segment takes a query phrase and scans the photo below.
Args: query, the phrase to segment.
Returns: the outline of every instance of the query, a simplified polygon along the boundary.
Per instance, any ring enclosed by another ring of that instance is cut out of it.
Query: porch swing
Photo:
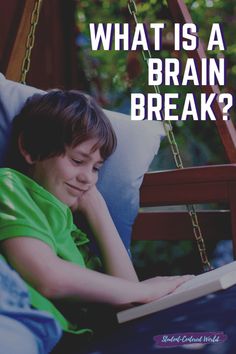
[[[189,209],[190,219],[188,213],[180,211],[140,212],[135,222],[133,230],[133,240],[140,240],[192,240],[197,239],[198,247],[204,268],[209,268],[209,263],[206,255],[204,242],[202,238],[202,233],[207,239],[218,240],[227,237],[232,237],[234,257],[236,257],[236,214],[236,133],[232,121],[221,121],[222,109],[216,101],[212,109],[217,119],[215,123],[227,156],[229,163],[224,165],[207,166],[186,168],[179,168],[169,171],[147,173],[144,177],[140,192],[140,204],[142,208],[158,206],[203,204],[204,203],[216,203],[223,202],[229,204],[229,211],[199,211],[196,216],[194,208]],[[6,78],[15,81],[25,80],[30,64],[30,53],[34,43],[34,32],[38,19],[40,5],[42,0],[26,0],[21,8],[21,14],[16,36],[9,41],[12,45],[8,55],[8,60],[5,70]],[[183,0],[167,0],[168,6],[175,22],[183,23],[192,22],[189,12]],[[190,53],[199,67],[201,60],[205,55],[202,45],[200,44],[198,49]],[[218,87],[206,86],[202,89],[207,93],[218,92]],[[134,15],[135,9],[133,1],[129,1],[131,14]],[[29,29],[33,31],[29,42]],[[28,48],[28,57],[24,49]],[[21,67],[24,60],[23,73]],[[198,219],[201,227],[201,230],[198,225]]]

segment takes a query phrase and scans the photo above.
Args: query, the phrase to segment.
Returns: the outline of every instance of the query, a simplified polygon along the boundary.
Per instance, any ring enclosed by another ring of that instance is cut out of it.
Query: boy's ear
[[[31,165],[34,163],[34,162],[31,157],[31,156],[26,150],[24,147],[24,143],[22,134],[21,134],[18,139],[18,144],[19,150],[21,154],[24,158],[27,163]]]

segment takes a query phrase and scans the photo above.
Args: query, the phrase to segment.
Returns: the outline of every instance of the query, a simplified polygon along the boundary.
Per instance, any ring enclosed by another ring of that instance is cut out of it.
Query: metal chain
[[[25,54],[22,65],[20,82],[24,84],[26,84],[26,77],[28,72],[30,68],[30,64],[31,52],[34,45],[35,39],[35,33],[36,27],[38,23],[40,11],[42,0],[36,0],[34,8],[32,12],[30,23],[30,28],[29,33],[27,37],[26,48]]]
[[[204,240],[202,234],[197,215],[194,205],[186,205],[188,213],[189,214],[193,230],[193,232],[197,245],[201,260],[204,271],[208,271],[212,269],[212,268],[208,259]],[[163,111],[162,109],[161,113],[162,121],[171,149],[176,166],[179,170],[184,168],[182,158],[180,154],[178,146],[174,135],[172,126],[171,121],[165,121]],[[128,9],[136,24],[138,24],[137,13],[137,6],[134,0],[128,0]],[[145,50],[147,51],[142,50],[143,59],[148,67],[148,59],[152,58],[150,50]],[[159,86],[155,85],[153,86],[155,93],[160,94]]]

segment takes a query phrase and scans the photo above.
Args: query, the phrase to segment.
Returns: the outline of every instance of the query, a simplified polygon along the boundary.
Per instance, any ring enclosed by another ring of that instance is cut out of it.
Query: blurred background
[[[153,88],[148,86],[147,77],[147,67],[140,52],[91,50],[89,23],[124,22],[134,23],[127,7],[127,1],[87,0],[76,1],[70,0],[44,0],[36,33],[36,40],[32,53],[31,68],[27,78],[27,84],[45,89],[52,87],[81,89],[94,96],[104,108],[130,114],[130,94],[135,91],[144,93],[153,92]],[[199,28],[199,36],[204,46],[208,41],[212,23],[221,23],[227,48],[224,52],[212,51],[207,53],[208,57],[226,57],[227,75],[226,85],[221,88],[221,92],[228,92],[235,96],[236,86],[236,4],[234,0],[184,0],[187,6],[194,22]],[[194,244],[188,241],[176,242],[154,241],[137,241],[132,243],[132,253],[135,264],[139,273],[142,278],[152,274],[172,274],[188,272],[198,273],[201,269],[198,252]],[[191,166],[227,163],[223,148],[214,124],[208,121],[204,122],[194,122],[190,119],[185,122],[177,122],[173,124],[176,138],[185,166]],[[172,57],[179,58],[183,64],[187,57],[185,52],[175,52],[173,46],[173,27],[174,19],[171,15],[165,0],[154,0],[144,1],[136,0],[138,21],[146,24],[158,22],[166,22],[162,44],[162,50],[157,52],[151,50],[152,56],[160,58]],[[25,1],[12,0],[7,4],[2,2],[0,6],[2,20],[0,24],[1,37],[0,42],[0,66],[1,72],[5,72],[9,55],[8,47],[12,40],[19,18],[18,14]],[[228,262],[232,257],[231,244],[227,241],[217,244],[213,242],[207,244],[210,258],[215,265]],[[168,144],[167,139],[163,139],[159,152],[149,170],[163,170],[175,168],[174,162]],[[184,95],[188,92],[193,92],[198,96],[200,92],[199,87],[192,87],[160,86],[161,93],[170,92],[179,92],[182,98],[179,103],[179,112],[180,116]],[[197,205],[197,209],[220,207],[224,210],[225,205]],[[235,110],[231,109],[231,118],[235,121]]]

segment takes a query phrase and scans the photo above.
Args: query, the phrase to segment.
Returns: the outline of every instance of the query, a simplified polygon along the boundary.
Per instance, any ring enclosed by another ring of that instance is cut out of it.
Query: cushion
[[[161,122],[155,121],[132,121],[128,115],[106,110],[105,111],[113,126],[117,136],[117,148],[115,152],[104,164],[100,172],[98,187],[106,201],[112,217],[120,235],[128,250],[130,243],[133,223],[138,212],[139,204],[139,190],[143,177],[159,148],[161,137],[164,136],[164,130]],[[38,89],[7,80],[0,73],[0,166],[3,166],[4,155],[10,132],[11,122],[14,117],[20,110],[28,97],[38,92],[45,92]]]

